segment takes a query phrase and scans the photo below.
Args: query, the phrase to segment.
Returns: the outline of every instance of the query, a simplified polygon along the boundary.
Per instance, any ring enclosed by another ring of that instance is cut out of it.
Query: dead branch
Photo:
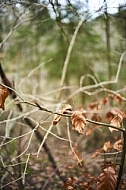
[[[56,173],[63,182],[65,182],[65,178],[60,175],[60,172],[58,168],[54,158],[49,148],[50,147],[48,147],[46,142],[44,142],[43,147],[48,156],[49,159],[52,164],[53,167]],[[38,130],[35,130],[34,132],[36,137],[40,143],[43,141],[43,137]],[[24,119],[25,123],[27,123],[29,127],[33,129],[36,127],[34,125],[28,117],[25,117]]]
[[[44,150],[47,155],[50,162],[51,162],[54,169],[56,173],[59,177],[61,180],[61,181],[65,182],[64,176],[63,178],[60,174],[60,172],[58,168],[54,158],[51,152],[51,151],[47,145],[47,144],[44,140],[43,146]],[[5,73],[3,69],[1,63],[0,66],[0,75],[3,82],[8,87],[11,96],[13,100],[14,99],[17,97],[17,93],[16,95],[15,91],[13,91],[11,82],[10,82]],[[32,129],[35,129],[35,126],[34,125],[28,117],[25,117],[24,120],[27,125]],[[37,139],[40,143],[42,142],[44,138],[40,133],[39,131],[35,130],[34,131],[35,135]],[[17,108],[18,107],[20,112],[23,112],[23,108],[21,104],[19,104],[21,103],[17,104]],[[43,111],[45,111],[44,109]],[[38,105],[37,106],[38,108]]]

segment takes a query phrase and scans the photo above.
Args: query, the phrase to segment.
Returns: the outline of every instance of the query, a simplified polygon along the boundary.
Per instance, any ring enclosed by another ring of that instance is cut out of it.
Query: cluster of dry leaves
[[[53,120],[53,125],[55,125],[60,121],[62,116],[67,116],[71,117],[71,121],[72,123],[73,129],[82,134],[84,134],[85,130],[85,126],[87,125],[87,121],[89,122],[87,118],[89,118],[89,116],[92,121],[100,122],[103,120],[102,117],[97,113],[101,110],[102,106],[104,106],[109,102],[109,98],[111,98],[112,100],[112,96],[114,101],[115,101],[115,98],[121,105],[121,95],[117,94],[119,95],[108,96],[110,97],[108,98],[105,98],[100,101],[95,102],[91,103],[87,109],[88,110],[83,110],[83,108],[78,109],[80,110],[76,110],[74,111],[70,105],[67,105],[61,110],[56,114]],[[123,118],[126,118],[126,113],[120,110],[115,108],[103,114],[106,116],[106,117],[110,126],[109,129],[111,132],[116,131],[117,131],[119,130],[117,129],[122,127],[122,122]],[[86,131],[87,133],[85,134],[88,134],[89,131],[87,131],[91,129],[89,127]],[[92,113],[92,115],[90,117],[88,113]],[[114,127],[116,128],[113,128]]]
[[[98,178],[93,177],[91,174],[89,174],[85,173],[84,175],[85,181],[80,184],[81,188],[81,189],[90,190],[95,190],[93,189],[102,190],[115,190],[117,181],[117,177],[115,169],[116,167],[114,163],[106,163],[103,168],[103,170],[101,174],[100,174]],[[64,189],[77,189],[78,183],[77,184],[77,179],[73,178],[68,178],[65,184],[64,185]],[[123,181],[121,185],[122,189],[124,189],[124,183]]]
[[[60,121],[62,116],[63,116],[63,114],[67,116],[70,116],[71,117],[71,121],[73,126],[73,130],[74,129],[80,133],[83,134],[84,132],[85,127],[87,122],[86,123],[86,119],[85,116],[84,111],[77,110],[73,111],[72,107],[70,105],[66,105],[63,109],[58,112],[58,115],[56,114],[53,120],[53,125],[55,125]]]
[[[117,94],[118,95],[109,95],[108,97],[96,102],[91,103],[87,109],[88,110],[84,110],[81,108],[79,109],[74,111],[69,104],[68,106],[67,106],[63,108],[63,109],[59,111],[59,115],[55,115],[53,122],[55,126],[60,120],[63,115],[64,114],[69,116],[70,117],[72,126],[74,130],[83,135],[88,136],[92,133],[95,128],[94,125],[104,126],[104,123],[100,123],[103,122],[108,123],[107,127],[110,132],[117,131],[119,131],[119,129],[124,129],[122,124],[123,118],[126,118],[126,113],[121,110],[117,108],[112,108],[111,110],[103,111],[105,112],[100,115],[101,111],[106,105],[106,108],[110,100],[116,101],[119,105],[122,103],[121,95]],[[117,184],[116,163],[111,163],[113,162],[107,163],[105,161],[104,165],[105,164],[102,172],[97,179],[91,176],[89,178],[88,182],[85,182],[80,185],[78,185],[85,189],[95,190],[93,189],[102,190],[115,190]],[[104,143],[103,147],[97,150],[93,153],[92,158],[96,158],[99,154],[103,154],[110,153],[114,150],[118,153],[122,151],[123,143],[123,141],[120,136],[120,139],[115,139],[117,140],[113,143],[109,141],[108,141]],[[64,186],[65,189],[77,189],[77,182],[79,181],[72,177],[73,178],[68,178]],[[121,181],[121,189],[125,189],[126,185],[125,181]],[[93,121],[93,125],[90,125],[90,121]],[[96,185],[94,188],[94,184]]]
[[[116,189],[117,179],[116,171],[116,167],[115,163],[109,162],[107,162],[103,167],[101,174],[97,177],[97,178],[88,173],[84,172],[83,175],[83,177],[84,181],[79,182],[79,180],[77,178],[73,177],[69,177],[64,185],[64,189],[71,190],[83,189],[86,190],[114,190]],[[120,185],[120,189],[123,190],[125,190],[126,188],[126,184],[125,180],[122,180]]]
[[[89,105],[89,109],[88,110],[84,110],[82,109],[73,111],[72,107],[69,105],[67,105],[55,115],[53,121],[53,125],[55,125],[60,121],[62,116],[69,116],[71,117],[71,121],[73,126],[73,129],[82,134],[84,134],[84,130],[87,123],[86,117],[87,119],[86,113],[87,113],[91,110],[97,111],[100,110],[101,106],[107,104],[108,100],[108,98],[104,98],[104,99],[98,102],[94,102]],[[117,127],[117,128],[121,128],[121,123],[124,117],[126,117],[126,113],[123,113],[125,112],[118,110],[114,109],[106,113],[106,116],[109,121],[110,125],[109,129],[111,132],[116,131],[114,130],[118,131],[118,129],[114,128],[111,127],[111,125]],[[7,88],[2,85],[0,85],[0,109],[1,107],[4,111],[4,105],[5,101],[9,94],[9,92]],[[99,122],[102,120],[98,114],[94,113],[91,118],[93,121],[97,121]],[[116,96],[116,98],[119,102],[121,105],[121,95],[118,94],[118,95],[109,96],[114,99]]]
[[[108,104],[110,99],[118,101],[119,105],[122,102],[121,95],[109,95],[108,97],[101,100],[100,101],[91,103],[87,109],[88,110],[84,110],[81,108],[77,110],[73,110],[73,108],[69,105],[67,105],[55,115],[53,121],[53,125],[55,125],[60,121],[63,116],[68,117],[71,119],[71,123],[74,130],[81,134],[88,136],[91,134],[94,129],[93,125],[89,125],[91,120],[93,122],[100,125],[103,120],[99,113],[99,110],[102,110],[102,107]],[[88,174],[88,180],[85,182],[81,184],[84,189],[88,189],[92,190],[96,188],[98,189],[96,190],[115,190],[117,182],[116,168],[116,164],[111,162],[109,163],[105,163],[102,172],[97,179]],[[123,128],[122,123],[123,118],[126,118],[126,113],[118,109],[114,109],[107,111],[104,115],[108,122],[108,128],[111,132],[116,131],[118,131],[119,128]],[[96,150],[92,156],[92,158],[96,158],[99,154],[110,152],[114,149],[119,152],[122,151],[123,142],[121,138],[116,141],[116,142],[112,143],[109,141],[105,142],[102,148]],[[4,111],[4,106],[6,98],[8,97],[9,93],[8,89],[2,85],[0,85],[0,106]],[[76,184],[77,186],[77,180],[73,178],[68,178],[64,186],[65,189],[77,189]],[[121,188],[124,189],[126,188],[126,184],[122,180]],[[94,183],[96,186],[98,187],[94,187]]]
[[[113,149],[119,152],[123,151],[122,150],[122,148],[123,144],[122,139],[117,140],[116,142],[112,143],[109,141],[105,142],[102,148],[99,149],[95,151],[93,155],[92,154],[92,158],[95,158],[102,153],[105,154],[105,153],[113,151]]]

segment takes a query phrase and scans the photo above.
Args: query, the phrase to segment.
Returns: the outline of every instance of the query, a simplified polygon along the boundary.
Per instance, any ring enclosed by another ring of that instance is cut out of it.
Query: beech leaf
[[[106,142],[105,142],[103,146],[103,150],[106,152],[110,150],[112,147],[112,143],[111,145],[110,141]]]
[[[55,114],[53,121],[53,125],[56,125],[61,119],[61,115]],[[63,111],[61,110],[57,113],[62,114],[63,114]]]
[[[122,151],[123,143],[121,139],[120,139],[113,144],[113,148],[119,151]]]
[[[93,159],[97,157],[102,153],[103,153],[103,149],[97,149],[93,154],[91,157]]]
[[[116,176],[114,168],[110,166],[109,166],[105,168],[98,178],[97,185],[97,190],[115,190],[116,186],[117,178],[117,176]]]
[[[84,134],[84,129],[86,125],[86,119],[83,112],[78,110],[74,111],[71,117],[72,124],[74,129],[75,130],[80,133],[83,134]]]
[[[122,113],[116,110],[113,110],[107,113],[107,117],[108,117],[110,121],[110,125],[120,128],[121,128],[121,123],[123,119],[123,117]],[[110,127],[109,128],[109,129],[111,132],[116,131],[118,130]]]
[[[61,111],[60,109],[58,113],[60,113],[58,114],[55,114],[53,121],[53,125],[55,125],[60,121],[62,116],[60,114],[68,114],[72,111],[72,107],[70,105],[66,105]]]
[[[112,119],[110,124],[117,127],[121,127],[120,123],[122,122],[123,116],[118,112],[116,116]]]
[[[4,105],[5,101],[9,94],[9,92],[7,88],[1,85],[0,86],[0,109],[1,107],[4,111]]]
[[[93,125],[92,127],[91,125],[87,130],[85,134],[87,136],[91,135],[94,129]]]

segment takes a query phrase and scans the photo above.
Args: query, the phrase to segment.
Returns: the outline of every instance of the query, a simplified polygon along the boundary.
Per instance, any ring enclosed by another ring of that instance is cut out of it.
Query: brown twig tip
[[[35,101],[35,105],[41,110],[46,112],[53,113],[52,111],[45,108],[41,106],[36,102]]]

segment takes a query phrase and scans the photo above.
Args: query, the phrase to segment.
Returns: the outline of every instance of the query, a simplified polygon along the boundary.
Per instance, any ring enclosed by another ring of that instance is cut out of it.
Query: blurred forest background
[[[0,0],[0,61],[7,75],[14,87],[20,98],[31,103],[37,102],[47,109],[57,111],[61,109],[64,104],[70,104],[75,110],[79,107],[87,108],[91,102],[99,101],[102,98],[106,98],[109,92],[120,93],[124,98],[124,102],[120,105],[110,102],[108,107],[103,108],[108,110],[114,107],[119,107],[125,112],[126,84],[126,56],[123,57],[121,68],[119,68],[120,57],[126,49],[126,3],[121,1],[115,4],[110,1],[104,0],[99,2],[99,8],[96,10],[91,10],[88,0],[68,0],[64,1],[54,0]],[[53,118],[49,113],[38,111],[38,109],[28,104],[22,103],[23,113],[15,109],[15,100],[8,98],[5,106],[5,110],[0,113],[1,130],[0,134],[1,138],[1,169],[0,173],[1,179],[2,189],[61,189],[62,183],[55,175],[55,173],[51,167],[46,155],[42,149],[38,157],[35,155],[40,145],[33,136],[34,131],[21,121],[25,116],[29,117],[37,127],[40,123],[39,131],[44,137],[48,129]],[[70,139],[66,141],[68,132],[66,128],[66,122],[63,118],[61,122],[57,127],[51,129],[53,134],[49,134],[47,141],[62,173],[63,176],[69,176],[70,172],[72,176],[79,177],[83,170],[76,165],[76,161],[68,144]],[[89,139],[88,142],[81,136],[71,131],[72,140],[83,158],[87,158],[86,164],[90,163],[89,155],[97,148],[98,148],[111,136],[107,130],[106,135],[99,136],[100,132],[96,131]],[[97,163],[91,163],[95,164],[89,168],[89,171],[93,174],[95,169],[100,170]],[[2,145],[4,137],[10,139],[8,144]],[[102,116],[105,112],[102,108]],[[88,168],[85,166],[85,172]]]
[[[4,1],[1,4],[0,14],[1,18],[0,23],[0,41],[4,43],[1,44],[1,58],[4,64],[5,69],[10,72],[18,73],[16,77],[17,84],[16,85],[20,83],[21,77],[27,76],[28,72],[38,66],[40,67],[36,73],[36,78],[34,82],[36,85],[33,93],[43,93],[48,92],[48,88],[44,88],[43,82],[49,81],[46,85],[51,86],[55,83],[55,87],[59,86],[59,81],[61,77],[64,63],[69,45],[74,32],[80,19],[84,20],[84,21],[78,32],[68,65],[66,77],[64,81],[65,85],[76,85],[80,83],[80,79],[84,76],[89,75],[96,77],[98,81],[109,80],[115,77],[121,53],[126,49],[126,14],[125,5],[119,4],[117,8],[113,5],[106,1],[103,1],[99,10],[90,13],[88,1],[80,2],[82,1],[67,1],[62,4],[58,1],[39,1]],[[124,62],[120,77],[120,85],[124,86],[126,68]],[[84,85],[92,84],[92,79],[87,77]],[[117,13],[110,14],[109,11],[113,6],[113,10],[116,9]],[[29,83],[26,90],[31,90]]]

